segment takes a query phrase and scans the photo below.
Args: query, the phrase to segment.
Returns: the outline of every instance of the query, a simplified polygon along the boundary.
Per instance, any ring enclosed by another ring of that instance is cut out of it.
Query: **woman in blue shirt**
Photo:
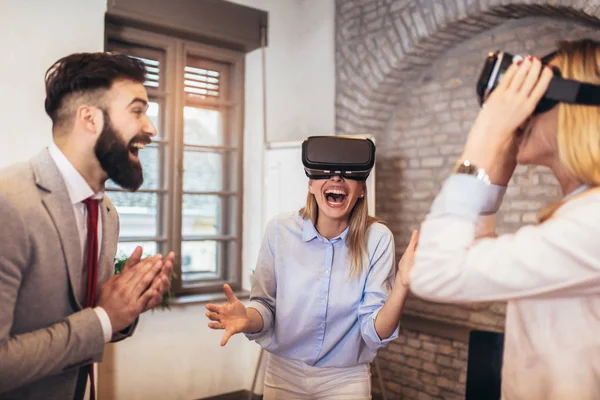
[[[379,348],[397,337],[400,317],[408,291],[408,276],[417,239],[415,231],[406,252],[399,264],[399,272],[394,279],[394,239],[390,230],[368,214],[365,182],[348,179],[335,175],[329,178],[310,180],[306,206],[299,211],[280,215],[272,219],[268,224],[259,254],[256,270],[253,276],[250,302],[247,308],[237,299],[228,285],[223,288],[229,300],[225,305],[207,305],[210,328],[226,330],[220,345],[225,345],[233,334],[242,333],[262,346],[270,354],[265,375],[264,399],[370,399],[370,378],[369,365]]]

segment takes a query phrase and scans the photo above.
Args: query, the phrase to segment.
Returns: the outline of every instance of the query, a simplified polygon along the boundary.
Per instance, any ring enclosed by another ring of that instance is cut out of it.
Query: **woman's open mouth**
[[[328,205],[331,207],[338,208],[343,206],[348,196],[348,194],[346,190],[342,188],[329,188],[324,191],[324,195]]]

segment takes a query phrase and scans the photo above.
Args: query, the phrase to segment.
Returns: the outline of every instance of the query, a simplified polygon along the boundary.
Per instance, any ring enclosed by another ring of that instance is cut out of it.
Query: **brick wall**
[[[399,338],[393,342],[387,347],[387,351],[382,351],[378,357],[380,368],[385,384],[385,393],[388,399],[395,399],[400,398],[426,400],[443,398],[450,400],[464,399],[467,367],[467,344],[459,341],[442,338],[405,329],[401,329]],[[378,383],[377,370],[373,367],[373,398],[381,398],[381,391]]]
[[[336,63],[337,67],[336,98],[336,130],[341,133],[385,132],[406,84],[421,76],[421,71],[450,48],[478,34],[512,19],[533,16],[548,16],[560,19],[594,24],[599,27],[600,2],[583,0],[355,0],[336,0]]]
[[[588,22],[600,13],[600,2],[564,1],[528,1],[524,4],[508,1],[465,1],[336,0],[336,63],[337,67],[336,126],[338,133],[371,133],[377,138],[377,211],[395,234],[398,258],[408,242],[411,229],[418,229],[434,198],[461,152],[469,129],[479,109],[475,93],[475,82],[486,54],[492,50],[501,49],[517,54],[544,55],[552,49],[558,39],[600,38],[600,31]],[[464,398],[467,340],[450,340],[404,327],[398,339],[378,354],[389,398],[416,399],[445,399]],[[498,234],[513,232],[524,224],[534,223],[536,214],[541,206],[555,200],[561,194],[552,174],[542,167],[532,170],[520,165],[512,180],[497,219]],[[432,303],[410,297],[405,314],[467,327],[503,331],[505,303],[452,305]],[[373,391],[377,398],[378,383],[374,372]]]

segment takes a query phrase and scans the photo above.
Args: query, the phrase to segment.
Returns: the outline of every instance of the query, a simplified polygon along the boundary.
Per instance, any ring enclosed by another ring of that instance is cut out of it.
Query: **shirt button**
[[[328,275],[329,274],[329,270],[325,270],[325,274]]]

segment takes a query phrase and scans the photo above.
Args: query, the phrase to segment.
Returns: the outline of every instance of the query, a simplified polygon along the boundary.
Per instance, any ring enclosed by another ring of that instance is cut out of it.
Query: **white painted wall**
[[[106,352],[104,361],[100,366],[100,399],[121,400],[192,400],[242,390],[249,389],[258,357],[259,347],[242,336],[238,335],[232,338],[225,348],[219,346],[222,332],[208,330],[203,303],[184,306],[174,306],[168,311],[156,311],[145,314],[140,320],[135,335],[131,338],[113,345],[110,350]]]
[[[108,347],[99,375],[101,399],[127,400],[144,399],[196,399],[250,388],[258,355],[258,346],[241,336],[236,337],[224,348],[219,347],[220,333],[207,329],[203,303],[143,315],[134,338]],[[75,51],[102,51],[104,39],[104,15],[107,0],[0,0],[0,45],[3,50],[3,61],[0,65],[0,168],[17,161],[27,160],[51,141],[50,122],[43,109],[44,93],[43,77],[46,70],[56,59]],[[233,0],[238,3],[265,10],[270,13],[269,47],[267,51],[267,128],[270,141],[300,140],[309,135],[334,133],[334,0]],[[263,232],[263,148],[262,57],[259,49],[246,56],[246,97],[244,183],[243,251],[244,287],[249,288],[249,275],[255,262]]]
[[[334,0],[231,0],[232,2],[268,11],[269,15],[269,34],[268,47],[266,51],[267,115],[268,141],[282,141],[301,140],[310,135],[334,135],[335,113],[334,5]],[[261,76],[261,51],[257,50],[249,55],[247,61],[247,81],[247,90],[252,93],[259,91],[251,98],[259,103],[260,114],[247,114],[249,119],[262,118]]]
[[[82,51],[99,51],[103,49],[104,41],[104,15],[106,8],[106,0],[54,0],[50,1],[38,0],[27,1],[15,0],[0,0],[0,47],[2,51],[0,66],[0,120],[2,124],[0,131],[0,168],[18,161],[27,160],[51,142],[51,123],[44,110],[44,76],[47,69],[58,59],[67,54]]]

